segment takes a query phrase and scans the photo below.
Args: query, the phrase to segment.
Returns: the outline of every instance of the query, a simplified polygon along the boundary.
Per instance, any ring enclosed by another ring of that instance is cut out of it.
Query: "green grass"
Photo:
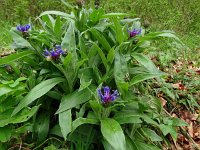
[[[10,23],[4,22],[0,22],[0,28],[1,26],[0,35],[0,39],[1,43],[0,47],[0,51],[4,48],[9,46],[12,42],[11,35],[10,37],[9,31],[12,26]]]

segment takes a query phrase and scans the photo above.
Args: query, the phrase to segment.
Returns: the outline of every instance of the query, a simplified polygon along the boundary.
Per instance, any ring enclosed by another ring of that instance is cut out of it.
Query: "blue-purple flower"
[[[28,31],[30,28],[31,27],[30,24],[25,24],[27,25],[18,25],[16,28],[17,30],[23,33],[29,32]]]
[[[44,55],[47,59],[49,61],[54,60],[58,60],[59,59],[61,55],[65,54],[65,53],[62,49],[60,45],[56,45],[55,48],[54,48],[50,51],[49,52],[46,48],[44,51]]]
[[[113,91],[112,95],[111,92],[111,91],[109,87],[107,86],[103,88],[104,92],[104,93],[103,95],[101,89],[98,89],[98,94],[100,98],[102,103],[105,104],[111,103],[112,102],[116,100],[119,96],[119,94],[117,90]]]
[[[128,30],[129,36],[129,37],[133,37],[137,35],[141,34],[141,28],[137,29],[135,28],[132,30]]]

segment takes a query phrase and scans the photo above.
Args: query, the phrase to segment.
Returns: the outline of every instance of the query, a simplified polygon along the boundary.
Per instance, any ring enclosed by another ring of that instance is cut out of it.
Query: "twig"
[[[19,150],[22,149],[27,150],[31,150],[31,149],[24,147],[23,148],[21,144],[17,145],[15,145],[9,148],[8,150],[13,150],[15,148],[19,147]]]
[[[52,137],[50,138],[49,138],[39,145],[32,150],[36,150],[46,143],[48,141],[53,139],[59,141],[60,143],[64,143],[60,140],[56,138]]]

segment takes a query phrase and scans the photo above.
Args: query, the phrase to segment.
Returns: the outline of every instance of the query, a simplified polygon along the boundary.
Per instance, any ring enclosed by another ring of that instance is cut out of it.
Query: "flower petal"
[[[117,90],[115,90],[113,94],[111,96],[111,100],[113,101],[120,96],[119,95],[119,94]]]
[[[104,96],[109,96],[110,94],[110,89],[107,85],[105,88],[104,86]]]
[[[103,101],[104,98],[103,95],[100,88],[99,90],[98,88],[98,94],[102,101]]]

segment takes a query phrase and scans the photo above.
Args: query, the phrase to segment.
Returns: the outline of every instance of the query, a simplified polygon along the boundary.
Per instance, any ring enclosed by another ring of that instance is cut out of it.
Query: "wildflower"
[[[101,99],[101,101],[103,104],[107,104],[114,101],[114,99],[115,101],[118,96],[119,98],[119,94],[117,90],[114,91],[112,95],[110,91],[110,90],[111,89],[107,86],[103,88],[104,90],[104,95],[102,94],[101,89],[98,89],[98,94]]]
[[[60,56],[64,54],[64,51],[62,50],[60,45],[56,45],[55,48],[54,48],[50,51],[49,52],[46,48],[44,51],[44,56],[46,57],[47,61],[56,60],[57,60],[61,57]]]
[[[141,34],[141,28],[139,29],[134,28],[133,30],[128,30],[129,36],[130,38],[135,36]]]
[[[18,25],[16,28],[17,30],[23,33],[29,32],[27,31],[29,30],[31,26],[28,24],[25,25],[24,26],[22,25]]]

